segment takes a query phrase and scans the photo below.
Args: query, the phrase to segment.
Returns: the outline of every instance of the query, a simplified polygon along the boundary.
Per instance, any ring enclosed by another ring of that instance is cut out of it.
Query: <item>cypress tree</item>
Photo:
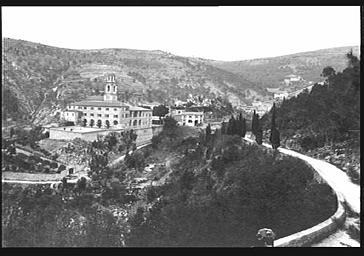
[[[206,136],[206,141],[208,141],[211,135],[211,129],[210,122],[206,128],[205,132]]]
[[[277,128],[276,127],[275,121],[276,115],[276,111],[275,104],[273,104],[272,111],[271,129],[270,140],[271,144],[273,149],[277,149],[280,145],[280,134]]]
[[[240,135],[238,136],[243,137],[243,122],[242,124],[243,120],[242,113],[240,112],[238,119],[236,120],[237,126],[236,124],[237,130],[237,135]]]
[[[261,145],[262,144],[263,134],[262,129],[260,123],[259,116],[260,115],[256,114],[256,118],[255,125],[256,125],[255,130],[256,128],[255,133],[255,137],[257,144]]]
[[[244,138],[246,134],[246,120],[244,117],[241,122],[242,124],[242,133],[241,137],[243,137]]]
[[[252,118],[252,125],[251,130],[254,136],[255,135],[256,135],[257,128],[256,123],[257,125],[257,118],[255,110],[254,110]]]
[[[229,120],[227,127],[227,134],[229,135],[233,135],[234,133],[234,127],[235,119],[232,115],[231,118]]]

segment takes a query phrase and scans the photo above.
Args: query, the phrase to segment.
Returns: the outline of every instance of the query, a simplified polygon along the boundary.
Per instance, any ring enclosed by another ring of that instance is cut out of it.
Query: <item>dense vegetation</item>
[[[311,226],[327,218],[335,209],[335,198],[328,186],[314,182],[312,171],[301,161],[265,150],[258,146],[243,143],[238,128],[231,136],[220,131],[212,133],[209,126],[204,133],[197,134],[184,127],[177,127],[175,119],[165,118],[163,133],[153,139],[152,148],[133,153],[115,167],[110,168],[108,154],[115,150],[131,148],[135,139],[132,133],[125,136],[114,134],[106,138],[95,141],[88,150],[91,156],[89,175],[92,181],[81,180],[75,185],[70,184],[64,179],[61,185],[51,188],[45,185],[33,185],[24,187],[4,184],[3,189],[3,246],[254,246],[256,231],[262,227],[270,227],[281,237]],[[148,186],[143,190],[136,190],[130,186],[130,179],[142,171],[149,156],[159,152],[169,152],[181,156],[169,167],[172,171],[168,183]],[[234,119],[239,128],[238,118]]]
[[[288,100],[284,100],[276,110],[277,114],[276,121],[285,143],[289,146],[304,152],[310,151],[325,147],[330,146],[329,151],[334,153],[347,155],[355,154],[360,156],[359,144],[360,138],[360,61],[351,51],[346,55],[348,63],[347,66],[342,72],[337,72],[331,67],[327,67],[323,69],[322,74],[326,79],[323,85],[317,84],[312,88],[311,92],[304,92],[295,97]],[[269,129],[272,112],[262,117],[265,129]],[[342,150],[334,147],[336,145],[341,145]],[[351,160],[344,161],[345,165]],[[352,150],[349,153],[346,149]],[[358,182],[358,176],[355,180]]]
[[[130,219],[131,231],[127,236],[126,246],[254,246],[256,240],[255,235],[258,229],[264,227],[272,228],[281,237],[302,230],[318,223],[329,217],[335,210],[335,197],[328,186],[324,184],[319,184],[314,181],[312,170],[301,161],[290,157],[284,157],[278,153],[265,150],[258,146],[242,143],[240,135],[228,135],[218,131],[213,134],[206,133],[197,138],[180,138],[174,134],[172,121],[169,134],[162,134],[153,142],[156,150],[167,147],[177,150],[184,156],[173,168],[171,182],[163,186],[153,189],[148,200],[154,203],[150,210],[146,211],[140,208],[135,216]]]

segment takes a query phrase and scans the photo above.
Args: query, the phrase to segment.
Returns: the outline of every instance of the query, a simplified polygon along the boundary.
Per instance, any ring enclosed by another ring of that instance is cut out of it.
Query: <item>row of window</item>
[[[88,107],[84,107],[78,106],[77,109],[82,109],[87,110],[88,108]],[[96,109],[93,107],[89,107],[90,111],[91,110],[92,110]],[[102,110],[102,107],[98,107],[97,110]],[[74,106],[69,107],[72,109],[74,108],[75,109],[77,108]],[[109,108],[105,108],[106,111],[108,111],[111,109]],[[117,108],[113,108],[114,111],[118,111],[118,110]],[[123,111],[127,109],[121,108],[122,112]]]
[[[193,116],[196,118],[200,118],[203,116]],[[187,118],[187,116],[182,116],[182,119]],[[189,119],[190,117],[190,119],[194,117],[192,116],[188,116]]]
[[[97,126],[97,123],[101,123],[101,125],[103,125],[102,120],[97,120],[97,122],[96,124],[94,119],[90,119],[90,121],[86,120],[88,119],[83,119],[83,123],[86,125],[90,125],[90,123],[93,123],[93,125]],[[141,126],[142,124],[141,120],[130,120],[129,125],[130,126]],[[104,123],[104,126],[107,126],[111,124],[111,122],[110,120],[106,120]],[[113,125],[118,125],[118,121],[116,120],[114,120],[113,123]],[[148,122],[143,122],[143,126],[144,125],[148,124]]]
[[[91,123],[96,126],[97,126],[97,123],[100,123],[102,126],[102,120],[98,120],[96,124],[95,121],[96,120],[90,119],[89,123],[86,118],[85,120],[84,118],[83,122],[86,126],[87,124],[91,126]],[[112,123],[108,120],[106,120],[104,125],[107,126],[111,124]],[[113,123],[114,125],[118,125],[118,121],[116,120],[114,120]]]
[[[103,114],[97,114],[97,117],[101,117],[102,115]],[[111,115],[107,114],[106,114],[103,116],[108,117]],[[113,115],[114,118],[118,118],[118,115]],[[94,116],[94,113],[91,113],[90,116]],[[84,116],[87,116],[87,113],[84,113]]]

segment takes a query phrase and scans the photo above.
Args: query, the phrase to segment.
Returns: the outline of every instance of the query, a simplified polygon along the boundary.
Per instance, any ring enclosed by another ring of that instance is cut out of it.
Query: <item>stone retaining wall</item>
[[[339,227],[345,222],[346,216],[344,205],[345,200],[341,194],[337,192],[335,192],[337,200],[337,209],[335,213],[328,219],[310,228],[279,239],[274,242],[274,247],[302,247],[309,246],[315,242],[319,241],[325,238],[334,232]]]

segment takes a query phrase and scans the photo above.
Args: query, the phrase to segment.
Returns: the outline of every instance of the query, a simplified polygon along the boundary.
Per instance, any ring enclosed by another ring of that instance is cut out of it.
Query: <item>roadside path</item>
[[[360,186],[351,182],[350,178],[348,177],[346,173],[335,166],[325,161],[316,159],[288,149],[282,148],[278,148],[278,151],[284,154],[299,158],[310,164],[317,172],[336,192],[341,194],[350,210],[360,215]],[[356,218],[347,217],[345,221],[344,228],[339,229],[328,237],[318,242],[311,245],[311,247],[360,247],[360,243],[350,237],[346,229]],[[251,143],[255,143],[255,141],[249,138],[245,138],[243,139]],[[264,143],[262,145],[268,148],[272,148],[270,144]]]

